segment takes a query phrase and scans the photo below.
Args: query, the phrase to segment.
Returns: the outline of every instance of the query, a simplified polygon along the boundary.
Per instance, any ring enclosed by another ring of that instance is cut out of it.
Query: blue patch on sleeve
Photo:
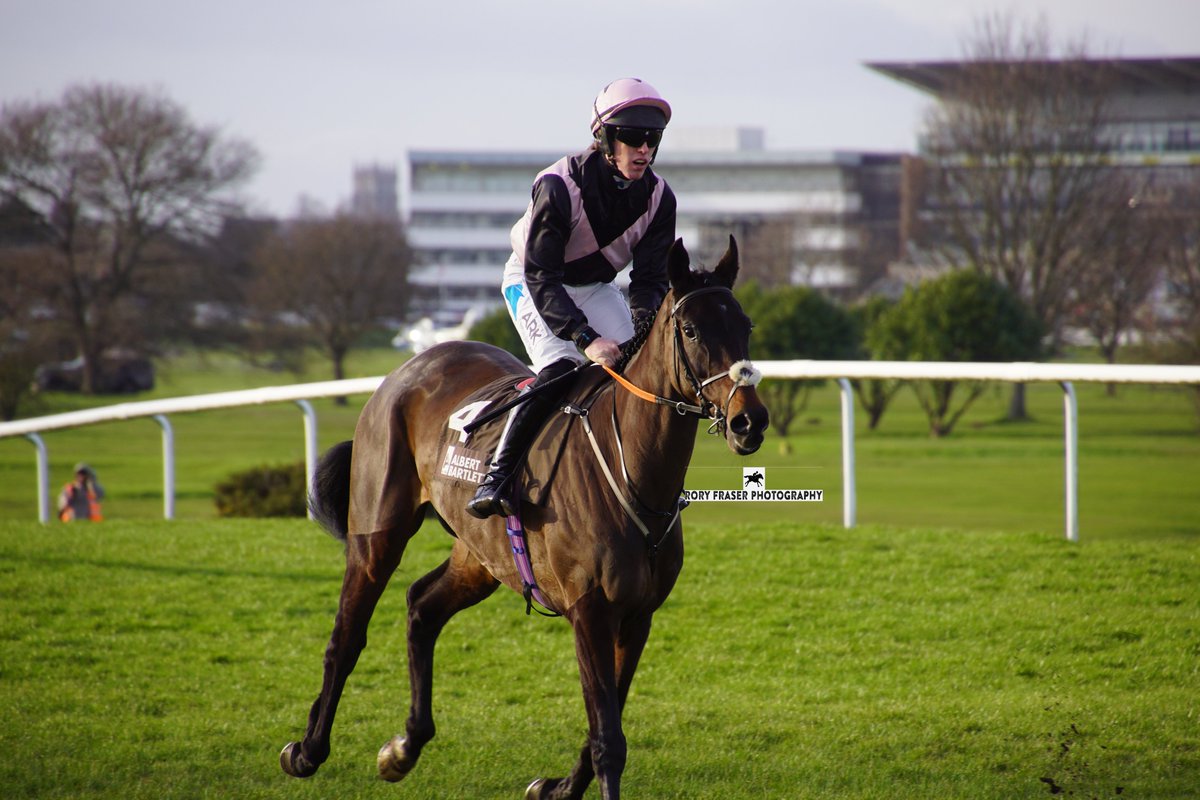
[[[504,288],[503,293],[509,306],[511,314],[515,319],[517,312],[517,305],[523,294],[523,286],[519,284],[513,284]]]

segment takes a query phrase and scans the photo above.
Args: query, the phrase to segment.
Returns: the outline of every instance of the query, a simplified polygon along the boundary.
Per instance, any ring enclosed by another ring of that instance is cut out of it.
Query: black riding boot
[[[549,415],[558,405],[568,386],[546,389],[528,400],[515,409],[491,464],[490,470],[481,481],[473,498],[465,509],[473,516],[482,520],[493,515],[511,516],[517,513],[508,484],[536,435]],[[563,373],[557,362],[541,372],[530,390]],[[566,363],[568,369],[574,366],[570,361]]]

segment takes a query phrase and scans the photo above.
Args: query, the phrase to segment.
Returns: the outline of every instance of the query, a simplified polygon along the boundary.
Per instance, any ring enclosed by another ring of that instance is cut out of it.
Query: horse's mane
[[[613,369],[618,373],[622,373],[629,362],[640,349],[649,336],[658,312],[653,312],[641,315],[635,320],[635,331],[633,337],[622,345],[621,355]]]
[[[634,336],[622,345],[621,355],[613,369],[618,373],[623,373],[624,369],[640,349],[649,336],[657,316],[657,311],[640,315],[635,321],[635,331]],[[718,285],[714,280],[714,271],[696,270],[688,270],[690,287],[680,294],[684,296],[698,289]]]

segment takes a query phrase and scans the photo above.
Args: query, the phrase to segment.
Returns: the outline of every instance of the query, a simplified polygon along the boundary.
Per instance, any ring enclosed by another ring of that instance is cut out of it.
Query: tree
[[[260,330],[300,345],[319,345],[332,361],[334,379],[345,378],[345,358],[349,350],[364,334],[404,315],[408,299],[407,271],[412,257],[401,227],[397,222],[340,214],[333,217],[298,220],[280,228],[265,242],[255,257],[256,274],[250,296]]]
[[[72,86],[58,102],[18,102],[0,109],[0,196],[31,209],[40,218],[42,239],[52,257],[46,260],[50,288],[42,302],[83,361],[83,390],[95,389],[102,350],[118,344],[145,345],[146,324],[187,316],[183,309],[156,305],[177,284],[176,246],[212,231],[216,220],[233,207],[225,194],[250,176],[258,159],[250,144],[224,138],[215,128],[197,126],[178,105],[156,94],[113,85]]]
[[[1168,362],[1188,364],[1200,364],[1200,186],[1194,183],[1174,187],[1170,193],[1170,203],[1164,205],[1161,221],[1164,237],[1166,282],[1170,315],[1163,328],[1167,334],[1165,350],[1161,357]],[[1192,386],[1197,413],[1200,413],[1200,386]]]
[[[0,200],[0,286],[5,287],[0,294],[0,419],[9,420],[16,418],[21,405],[31,393],[36,368],[40,362],[54,357],[55,353],[46,334],[40,298],[44,296],[46,275],[45,250],[40,244],[38,220],[34,214],[18,203]]]
[[[876,429],[891,401],[904,385],[904,381],[889,379],[877,379],[859,380],[850,381],[861,406],[868,415],[868,427],[871,431]],[[851,309],[851,314],[858,329],[858,337],[864,346],[860,356],[870,356],[870,351],[865,346],[868,331],[896,304],[881,295],[875,295]]]
[[[910,289],[897,304],[883,313],[868,332],[868,345],[873,353],[885,360],[933,361],[1000,361],[1033,360],[1040,351],[1040,325],[1017,295],[996,280],[970,270],[958,270]],[[957,381],[918,381],[911,384],[929,421],[931,436],[947,436],[965,412],[984,390],[985,384],[976,382],[969,385],[967,399],[955,409],[953,402]]]
[[[16,418],[21,406],[31,396],[36,370],[39,364],[56,356],[53,343],[47,336],[46,327],[39,318],[42,310],[37,300],[43,293],[42,281],[45,269],[43,253],[35,248],[5,247],[0,253],[0,284],[5,288],[0,294],[0,419],[9,420]]]
[[[857,329],[848,312],[809,287],[788,286],[767,291],[754,281],[738,287],[737,298],[755,326],[751,342],[751,357],[758,359],[813,359],[836,360],[855,358],[858,351]],[[786,381],[767,381],[759,388],[770,410],[771,426],[784,438],[793,422],[806,408],[812,387],[823,385],[823,381]]]
[[[1011,17],[993,16],[979,22],[974,36],[966,42],[967,60],[946,91],[947,100],[932,110],[925,124],[933,223],[923,228],[930,235],[926,245],[949,267],[967,267],[994,278],[1025,300],[1047,334],[1058,336],[1078,279],[1103,248],[1098,233],[1107,229],[1113,206],[1102,202],[1110,146],[1106,138],[1109,78],[1102,62],[1087,60],[1083,43],[1067,43],[1067,58],[1053,61],[1050,37],[1044,22],[1018,28]],[[1025,418],[1023,387],[1017,386],[1010,417]]]
[[[1091,333],[1107,363],[1113,364],[1123,335],[1132,330],[1138,314],[1158,281],[1163,255],[1162,210],[1156,201],[1126,178],[1112,174],[1110,190],[1104,203],[1118,208],[1102,211],[1100,215],[1110,223],[1099,235],[1100,248],[1093,255],[1093,260],[1080,275],[1073,292],[1076,304],[1071,313],[1071,319]],[[1110,383],[1107,390],[1110,395],[1115,393],[1115,385]]]
[[[742,276],[745,282],[754,281],[767,288],[791,285],[794,261],[798,253],[795,243],[797,231],[800,226],[797,218],[791,214],[778,217],[752,218],[728,220],[719,225],[711,225],[707,233],[712,242],[711,249],[718,255],[723,253],[731,234],[738,241]]]

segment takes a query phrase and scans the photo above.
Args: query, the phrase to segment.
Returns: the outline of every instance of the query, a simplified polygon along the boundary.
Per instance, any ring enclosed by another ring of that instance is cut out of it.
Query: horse
[[[760,471],[756,471],[744,476],[744,488],[752,484],[763,486],[764,474]]]
[[[731,236],[727,251],[712,271],[693,270],[681,239],[668,252],[669,289],[639,348],[620,373],[614,371],[567,434],[546,503],[522,506],[528,554],[545,606],[565,617],[573,629],[589,732],[576,764],[566,777],[536,779],[526,788],[526,800],[578,798],[597,779],[603,800],[618,800],[628,750],[621,715],[655,613],[672,590],[683,564],[682,489],[701,419],[708,419],[733,452],[747,456],[761,447],[769,416],[754,387],[761,375],[747,358],[751,323],[731,291],[739,268],[736,242]],[[407,637],[411,706],[404,728],[381,748],[376,763],[382,779],[397,782],[411,771],[435,732],[431,706],[434,643],[453,615],[484,600],[502,584],[519,593],[528,592],[510,551],[504,517],[477,520],[464,510],[474,488],[436,477],[443,427],[475,389],[510,375],[515,382],[532,374],[517,358],[498,348],[475,342],[450,342],[432,347],[391,372],[364,406],[351,441],[336,445],[320,458],[310,504],[316,518],[346,545],[346,565],[333,631],[325,653],[322,689],[312,706],[302,741],[288,743],[279,755],[282,769],[293,777],[311,777],[330,754],[330,734],[339,700],[365,643],[369,620],[408,543],[432,508],[454,540],[448,559],[408,588]]]

